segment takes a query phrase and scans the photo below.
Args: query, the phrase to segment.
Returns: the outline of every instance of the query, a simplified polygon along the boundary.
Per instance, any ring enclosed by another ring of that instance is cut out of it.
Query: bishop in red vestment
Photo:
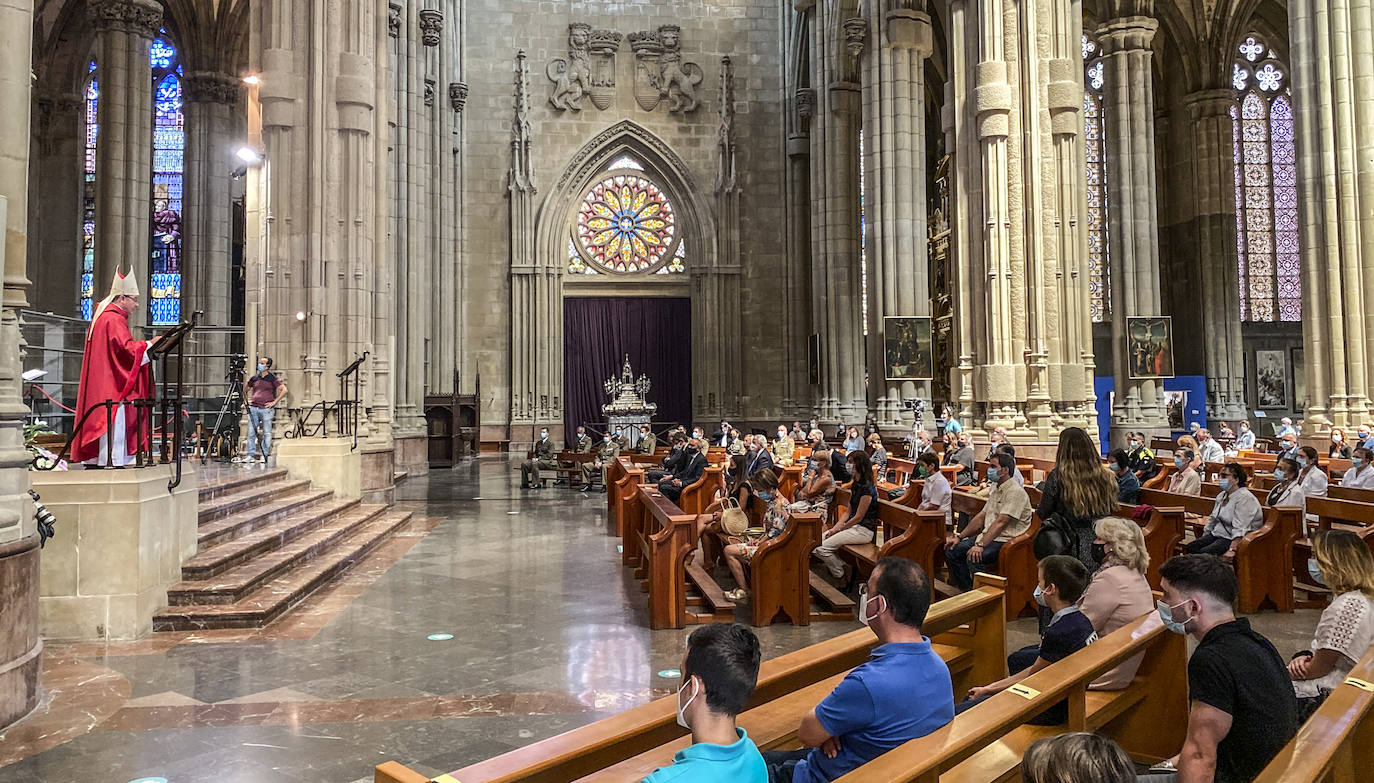
[[[98,306],[89,328],[83,356],[75,421],[80,422],[88,410],[108,400],[124,403],[134,400],[151,398],[153,393],[151,374],[145,366],[149,361],[148,349],[153,343],[132,339],[128,318],[137,310],[139,294],[135,280],[117,271],[110,293]],[[123,466],[133,462],[146,415],[122,403],[109,414],[103,409],[94,410],[83,423],[71,450],[71,461],[106,466]],[[113,436],[113,444],[106,443]]]

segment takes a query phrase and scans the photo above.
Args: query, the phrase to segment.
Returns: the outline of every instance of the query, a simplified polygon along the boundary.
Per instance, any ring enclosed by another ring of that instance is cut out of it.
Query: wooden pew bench
[[[638,759],[638,766],[651,765],[636,778],[629,769],[621,769],[621,781],[638,780],[654,768],[671,763],[672,756],[690,734],[675,723],[677,696],[670,695],[615,715],[452,772],[451,777],[464,783],[565,783],[608,768],[644,753],[655,754]],[[993,681],[1005,675],[1005,627],[1001,578],[982,575],[973,591],[932,604],[923,630],[958,667],[953,686],[959,693],[974,685]],[[842,674],[868,659],[877,638],[868,628],[859,628],[844,635],[762,662],[755,690],[746,707],[746,711],[768,704],[800,690]],[[376,783],[411,783],[411,779],[400,776],[406,768],[392,761],[377,768]],[[743,723],[754,737],[754,727]],[[794,731],[801,714],[789,728]]]
[[[564,481],[569,487],[581,483],[581,465],[595,461],[595,455],[591,453],[564,451],[558,453],[555,458],[558,463],[555,473],[559,480]]]
[[[1034,590],[1038,583],[1038,562],[1034,555],[1033,540],[1041,525],[1039,517],[1033,514],[1030,526],[1025,532],[1004,544],[998,555],[997,572],[1008,579],[1006,607],[1008,621],[1024,615],[1033,616],[1038,613],[1038,606],[1033,599]],[[951,507],[955,514],[967,514],[970,518],[982,511],[986,499],[963,489],[954,488],[951,497]],[[941,545],[940,552],[944,551]]]
[[[1299,729],[1295,736],[1265,768],[1254,783],[1341,783],[1368,779],[1374,766],[1374,692],[1350,683],[1349,679],[1334,690],[1317,710]],[[1366,683],[1374,681],[1374,649],[1370,649],[1350,672],[1349,677]]]
[[[871,573],[878,560],[887,557],[900,557],[918,563],[931,579],[935,578],[937,564],[935,555],[942,550],[947,529],[945,513],[937,511],[917,511],[914,507],[879,498],[879,525],[874,539],[871,543],[847,545],[839,550],[838,555],[854,567],[856,579]],[[853,609],[853,602],[818,575],[813,574],[811,578],[813,590],[820,600],[829,604],[836,613]],[[840,518],[847,515],[851,497],[850,489],[846,486],[837,490],[832,505]]]

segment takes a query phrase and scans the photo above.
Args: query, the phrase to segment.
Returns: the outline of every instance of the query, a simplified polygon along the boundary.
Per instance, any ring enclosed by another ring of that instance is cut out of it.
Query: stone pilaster
[[[28,305],[26,277],[33,3],[25,0],[0,0],[0,105],[7,108],[0,116],[0,222],[5,228],[0,257],[4,269],[2,310],[0,314],[0,729],[29,712],[37,702],[43,644],[38,628],[39,548],[27,492],[30,485],[23,431],[26,408],[21,399],[22,347],[19,311]]]
[[[1374,316],[1369,315],[1374,296],[1374,194],[1374,83],[1368,77],[1367,66],[1374,58],[1374,42],[1370,35],[1374,10],[1362,0],[1292,0],[1288,5],[1291,36],[1292,85],[1298,165],[1303,297],[1303,339],[1305,347],[1308,433],[1334,426],[1349,428],[1374,418]]]
[[[955,0],[951,5],[950,79],[945,124],[955,162],[952,203],[958,230],[954,243],[958,362],[954,382],[961,420],[978,428],[1004,427],[1026,438],[1047,439],[1067,423],[1091,428],[1091,349],[1086,314],[1079,301],[1087,299],[1083,274],[1086,245],[1075,228],[1085,208],[1077,107],[1082,101],[1081,65],[1075,66],[1081,33],[1078,5],[1067,0],[1040,5],[1035,13],[994,0]]]
[[[1115,164],[1108,181],[1108,201],[1111,205],[1112,226],[1108,233],[1112,288],[1112,344],[1116,394],[1113,414],[1114,432],[1167,428],[1160,380],[1129,380],[1126,346],[1127,317],[1162,315],[1158,252],[1158,215],[1154,147],[1154,99],[1152,87],[1152,41],[1159,23],[1147,16],[1130,16],[1109,21],[1099,29],[1108,76],[1104,99],[1104,133],[1108,159]]]
[[[812,254],[818,274],[813,280],[811,292],[814,324],[821,340],[821,370],[818,417],[826,422],[860,423],[867,414],[860,312],[861,308],[858,135],[862,117],[860,75],[860,63],[866,35],[863,20],[843,18],[844,4],[833,2],[818,3],[810,16],[812,84],[816,85],[815,112],[811,125]]]
[[[34,202],[29,212],[29,277],[32,283],[32,307],[36,310],[70,316],[79,316],[79,284],[82,252],[80,203],[73,196],[82,190],[82,169],[72,164],[84,157],[84,101],[75,94],[39,94],[34,102],[32,175],[45,185],[30,194]]]
[[[1195,92],[1186,99],[1192,125],[1194,219],[1197,233],[1198,262],[1202,278],[1202,299],[1206,304],[1201,310],[1207,391],[1208,419],[1230,420],[1247,418],[1243,371],[1245,365],[1235,359],[1243,354],[1238,293],[1233,122],[1229,113],[1235,101],[1233,90],[1222,88]]]
[[[869,332],[867,341],[868,403],[881,426],[909,428],[913,415],[902,407],[903,399],[930,399],[930,381],[886,382],[884,343],[884,317],[930,317],[930,291],[927,228],[927,192],[924,61],[933,51],[931,23],[923,2],[888,2],[873,4],[869,24],[873,32],[873,44],[865,51],[864,108],[867,233],[866,247],[869,279]]]
[[[801,421],[812,416],[812,388],[809,376],[809,336],[812,332],[810,306],[798,304],[807,301],[811,289],[812,271],[811,255],[810,156],[809,126],[814,106],[814,92],[807,87],[793,90],[791,111],[787,112],[789,127],[785,144],[788,157],[786,179],[787,209],[786,295],[783,304],[786,327],[784,393],[782,404],[784,415]],[[806,23],[802,18],[793,33],[790,46],[798,46]]]
[[[186,75],[183,82],[184,108],[186,122],[184,224],[183,314],[200,309],[204,314],[201,323],[213,326],[229,326],[230,254],[231,232],[230,173],[241,162],[235,157],[234,116],[242,96],[242,82],[226,74],[195,72]]]
[[[336,374],[366,350],[370,357],[362,368],[362,435],[377,448],[390,448],[390,348],[395,273],[384,240],[388,204],[385,197],[385,140],[378,107],[385,104],[386,8],[360,0],[345,0],[324,8],[277,0],[255,4],[251,18],[251,68],[261,79],[249,117],[260,118],[261,144],[267,155],[262,166],[250,169],[248,280],[249,308],[257,316],[250,326],[262,349],[275,357],[292,390],[291,407],[298,408],[339,397]],[[250,124],[250,137],[259,129]]]
[[[96,155],[96,224],[94,274],[94,298],[104,297],[116,268],[134,270],[141,290],[146,296],[149,284],[152,110],[152,91],[149,46],[163,20],[162,4],[153,0],[92,0],[88,5],[89,20],[96,33],[96,56],[101,93],[96,115],[100,127]]]
[[[740,202],[742,191],[736,168],[735,103],[733,66],[728,56],[720,62],[720,111],[717,132],[717,169],[714,189],[717,221],[715,262],[708,267],[694,269],[694,323],[703,324],[703,329],[693,329],[707,338],[694,343],[707,349],[693,351],[694,375],[704,380],[693,383],[699,394],[704,390],[708,409],[695,411],[697,415],[712,419],[719,417],[733,419],[742,415],[741,398],[744,387],[741,363],[741,345],[735,320],[741,311]]]

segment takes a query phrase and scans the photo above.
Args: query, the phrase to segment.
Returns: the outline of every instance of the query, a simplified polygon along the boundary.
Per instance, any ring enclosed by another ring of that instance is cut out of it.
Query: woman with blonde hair
[[[1038,740],[1027,749],[1020,766],[1025,783],[1135,783],[1137,777],[1134,764],[1128,754],[1110,738],[1086,732],[1071,732]]]
[[[1043,523],[1056,515],[1073,529],[1074,535],[1067,554],[1076,557],[1092,572],[1099,563],[1091,556],[1091,546],[1094,539],[1093,524],[1097,519],[1116,513],[1118,508],[1118,486],[1115,478],[1102,463],[1095,444],[1082,428],[1072,427],[1061,430],[1056,458],[1056,467],[1046,476],[1037,513]]]
[[[1188,466],[1200,472],[1203,465],[1203,461],[1201,457],[1199,445],[1193,436],[1184,434],[1176,440],[1178,451],[1191,451],[1194,455]]]
[[[1303,651],[1294,656],[1288,667],[1300,708],[1300,718],[1305,720],[1346,677],[1355,664],[1369,649],[1374,640],[1374,559],[1364,541],[1355,533],[1345,530],[1315,531],[1312,540],[1312,556],[1307,566],[1314,581],[1329,588],[1334,597],[1319,619],[1310,650]]]
[[[1141,527],[1135,521],[1117,516],[1109,516],[1098,520],[1094,526],[1096,538],[1092,543],[1094,557],[1100,564],[1078,604],[1080,610],[1091,622],[1099,638],[1113,632],[1155,609],[1155,601],[1146,575],[1150,560]],[[1143,654],[1121,664],[1092,683],[1090,687],[1097,690],[1118,690],[1126,688],[1132,681],[1143,658]]]

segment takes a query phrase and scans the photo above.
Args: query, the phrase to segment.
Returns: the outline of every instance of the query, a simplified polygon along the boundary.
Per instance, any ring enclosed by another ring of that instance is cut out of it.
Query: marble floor
[[[397,504],[415,512],[416,521],[290,615],[264,630],[163,633],[130,644],[52,645],[45,650],[42,705],[0,736],[0,782],[164,779],[170,783],[270,783],[371,781],[371,766],[392,759],[432,776],[575,727],[671,692],[674,681],[657,673],[678,666],[687,631],[648,631],[644,598],[619,562],[616,539],[604,532],[605,494],[583,494],[559,488],[523,492],[513,459],[488,457],[403,483]],[[766,659],[852,629],[854,622],[758,628]],[[1306,645],[1318,613],[1304,610],[1292,615],[1259,614],[1253,621],[1286,655]],[[1033,639],[1034,620],[1013,623],[1011,644]]]

